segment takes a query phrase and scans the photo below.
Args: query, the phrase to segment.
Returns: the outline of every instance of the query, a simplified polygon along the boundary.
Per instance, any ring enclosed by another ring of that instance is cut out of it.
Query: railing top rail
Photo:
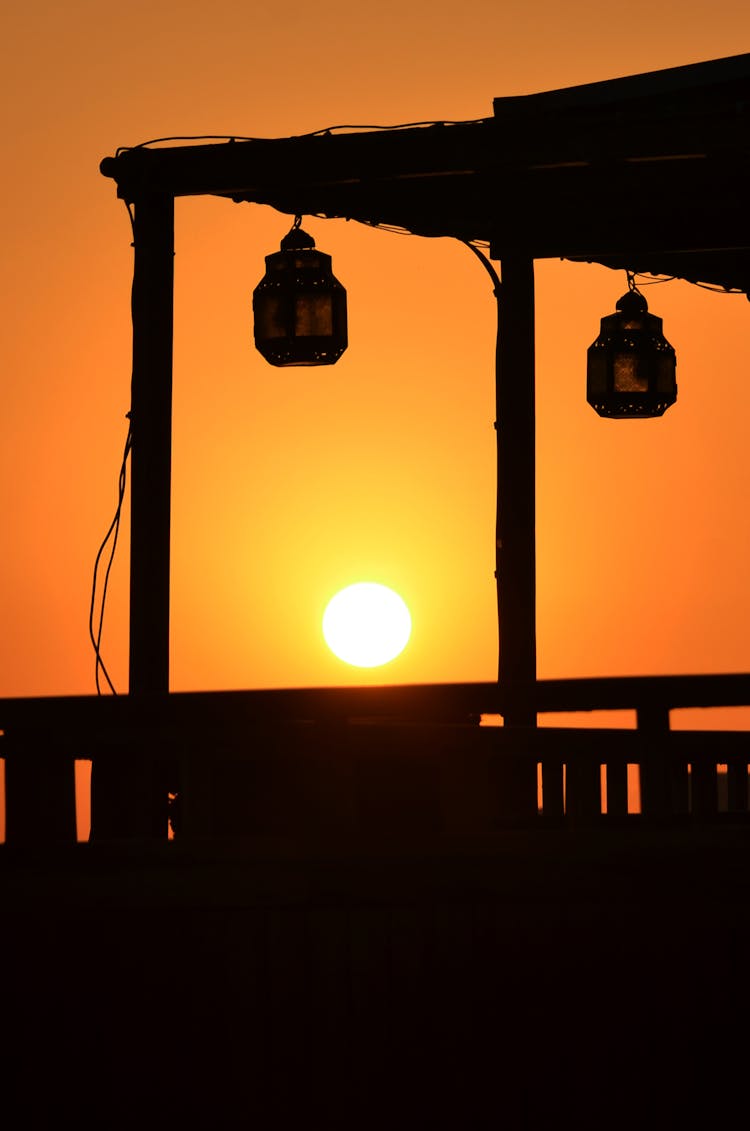
[[[276,689],[245,691],[176,692],[162,698],[75,696],[0,699],[0,730],[48,731],[66,727],[84,731],[115,727],[202,726],[229,729],[251,723],[358,718],[398,718],[440,722],[461,722],[480,715],[502,714],[504,704],[523,694],[539,713],[632,709],[640,710],[750,706],[750,674],[718,674],[714,675],[614,677],[538,681],[533,687],[500,686],[489,682],[357,687]]]
[[[744,673],[640,676],[538,680],[535,691],[535,704],[538,712],[575,712],[596,710],[706,708],[717,707],[750,706],[750,674]],[[510,698],[514,693],[514,687],[506,686],[503,693]]]

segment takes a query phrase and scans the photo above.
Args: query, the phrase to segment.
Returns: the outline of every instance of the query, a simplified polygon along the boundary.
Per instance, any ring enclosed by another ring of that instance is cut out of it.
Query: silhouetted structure
[[[537,681],[535,655],[533,259],[560,256],[747,289],[750,264],[747,228],[750,55],[584,87],[495,102],[493,119],[401,130],[124,151],[101,166],[135,211],[130,694],[112,699],[4,700],[0,709],[7,787],[7,843],[2,849],[3,1063],[7,1106],[14,1086],[23,1094],[24,1125],[161,1126],[164,1120],[278,1126],[541,1128],[560,1122],[603,1128],[718,1125],[745,1093],[745,1038],[732,1023],[750,1005],[745,967],[750,936],[747,734],[669,731],[671,708],[750,704],[750,675]],[[498,344],[498,594],[503,660],[498,684],[169,694],[168,646],[173,226],[173,198],[197,192],[266,203],[295,215],[312,212],[401,225],[416,233],[488,240],[503,269]],[[638,712],[633,731],[535,728],[540,712],[626,708]],[[93,762],[92,843],[76,845],[73,776],[76,759]],[[628,766],[640,772],[642,813],[628,804]],[[503,729],[477,725],[487,714],[504,715]],[[169,793],[178,835],[166,841]]]

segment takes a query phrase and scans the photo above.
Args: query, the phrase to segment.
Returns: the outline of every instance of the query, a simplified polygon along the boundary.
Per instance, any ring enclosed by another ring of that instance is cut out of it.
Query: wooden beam
[[[533,260],[526,254],[508,254],[502,261],[502,279],[499,310],[496,366],[497,492],[496,567],[499,631],[499,681],[502,696],[505,683],[513,684],[517,692],[511,697],[503,696],[505,725],[535,726],[536,634],[535,491],[535,336]]]
[[[99,735],[107,738],[126,731],[143,736],[144,726],[173,727],[222,727],[231,730],[262,722],[360,718],[413,719],[417,721],[464,722],[484,714],[500,714],[505,700],[514,698],[518,689],[506,682],[500,692],[495,682],[328,688],[303,688],[170,693],[168,698],[144,716],[143,705],[128,696],[81,696],[0,698],[0,727],[6,737],[56,734],[55,749],[72,756],[88,757],[82,744]],[[536,681],[535,706],[538,713],[578,712],[666,708],[750,706],[750,674],[597,678]]]
[[[130,636],[129,686],[131,695],[167,695],[169,688],[170,522],[173,311],[174,203],[170,194],[141,194],[135,202],[135,258],[133,292],[133,366],[131,412],[132,439],[131,472]]]

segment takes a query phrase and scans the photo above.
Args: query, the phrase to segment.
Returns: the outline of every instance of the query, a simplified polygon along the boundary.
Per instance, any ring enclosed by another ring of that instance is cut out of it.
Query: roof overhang
[[[519,250],[535,258],[568,258],[750,291],[750,143],[750,54],[544,93],[494,100],[494,117],[461,123],[440,123],[395,129],[334,132],[278,139],[232,140],[218,144],[128,148],[101,163],[102,173],[117,180],[119,195],[133,202],[143,193],[210,194],[270,205],[285,213],[350,218],[370,224],[396,225],[419,235],[489,241],[494,259]]]

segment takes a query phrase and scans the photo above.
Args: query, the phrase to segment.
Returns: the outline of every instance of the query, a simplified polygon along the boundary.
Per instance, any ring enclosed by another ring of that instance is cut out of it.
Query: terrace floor
[[[470,842],[360,844],[357,852],[336,853],[334,844],[275,844],[251,838],[199,844],[70,844],[54,852],[0,846],[0,952],[3,1091],[23,1105],[23,1127],[154,1127],[181,1123],[216,1127],[485,1128],[730,1126],[730,1112],[746,1095],[746,1019],[750,1002],[750,823],[735,819],[705,823],[628,821],[581,825],[563,821],[510,829]]]

